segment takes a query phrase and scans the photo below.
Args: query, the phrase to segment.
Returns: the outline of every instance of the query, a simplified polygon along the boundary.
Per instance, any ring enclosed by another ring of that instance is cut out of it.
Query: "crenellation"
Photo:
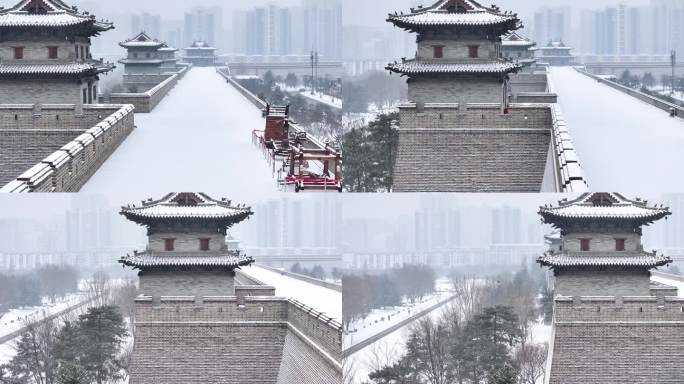
[[[0,120],[2,124],[0,139],[0,156],[3,166],[0,170],[0,187],[10,183],[14,180],[18,181],[2,191],[66,192],[78,191],[134,128],[133,106],[127,105],[91,105],[84,107],[81,114],[77,114],[75,105],[50,105],[44,104],[39,116],[34,115],[32,105],[12,105],[0,106]],[[19,182],[26,185],[18,188]]]

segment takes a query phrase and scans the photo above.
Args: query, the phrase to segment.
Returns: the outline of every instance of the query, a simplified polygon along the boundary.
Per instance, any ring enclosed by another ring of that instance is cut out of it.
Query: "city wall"
[[[681,383],[684,378],[684,351],[681,347],[684,342],[684,298],[676,297],[609,297],[557,297],[555,302],[553,339],[549,364],[551,369],[547,378],[547,383],[580,384],[616,384],[620,383],[648,384],[652,383],[669,384]]]
[[[130,93],[142,93],[147,91],[161,83],[173,75],[173,73],[149,73],[145,74],[141,73],[127,73],[123,75],[123,85],[128,91],[132,88],[138,91]]]
[[[265,102],[252,93],[241,85],[228,74],[225,72],[228,68],[222,69],[217,67],[217,72],[223,77],[225,78],[227,82],[231,85],[251,103],[261,110],[265,109],[267,106],[266,102]]]
[[[185,75],[189,71],[190,67],[183,67],[179,72],[168,77],[163,81],[147,91],[142,93],[113,93],[108,96],[108,102],[115,104],[130,104],[134,105],[136,109],[136,113],[149,113],[160,103]],[[148,76],[146,75],[134,75],[137,76]]]
[[[400,192],[418,192],[427,191],[450,192],[529,192],[552,191],[586,191],[586,182],[558,104],[511,104],[508,113],[503,113],[500,104],[455,104],[437,103],[420,105],[409,103],[400,106],[399,150],[396,161],[394,190]]]
[[[618,83],[595,75],[581,69],[575,68],[576,71],[610,87],[634,97],[642,101],[668,112],[674,110],[677,116],[684,119],[684,107],[682,107],[644,93],[638,90],[630,88]]]
[[[0,109],[2,125],[3,140],[11,140],[17,134],[21,141],[9,141],[5,146],[15,149],[14,154],[25,153],[30,155],[31,151],[26,151],[35,140],[59,132],[69,132],[69,136],[73,138],[60,148],[61,142],[53,143],[54,147],[50,147],[50,143],[46,141],[42,152],[35,152],[42,155],[46,151],[51,153],[41,160],[28,157],[23,157],[29,170],[16,168],[20,175],[0,189],[1,192],[77,192],[130,133],[134,128],[134,107],[130,105],[85,105],[81,114],[75,105],[42,105],[41,109],[34,105],[2,105]],[[13,163],[15,167],[22,164]]]
[[[560,190],[567,193],[576,192],[586,192],[589,188],[587,180],[578,155],[576,151],[563,114],[560,105],[556,103],[550,106],[551,111],[553,136],[552,141],[552,153],[550,154],[555,160],[553,172],[556,184],[561,186]],[[555,90],[554,84],[549,80],[549,91],[553,93]]]
[[[161,380],[167,383],[206,383],[209,377],[222,382],[292,384],[301,382],[338,383],[341,379],[341,324],[296,301],[267,296],[251,297],[162,297],[158,303],[150,297],[139,296],[136,300],[136,335],[131,383],[149,383]]]
[[[334,283],[318,279],[312,277],[291,272],[284,270],[271,267],[260,263],[259,267],[263,268],[282,275],[286,276],[309,283],[326,288],[342,292],[342,285]]]

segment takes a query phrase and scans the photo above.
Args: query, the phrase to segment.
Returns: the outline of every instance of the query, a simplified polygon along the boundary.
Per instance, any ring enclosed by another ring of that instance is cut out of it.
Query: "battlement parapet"
[[[590,297],[584,296],[578,297],[558,296],[555,300],[554,316],[557,324],[577,322],[602,322],[637,323],[650,322],[654,323],[661,322],[684,322],[684,298],[679,297],[633,296],[618,297],[612,296],[594,296]]]
[[[114,103],[128,103],[134,105],[138,113],[150,113],[177,84],[179,80],[183,78],[189,67],[182,67],[177,74],[175,73],[169,76],[145,92],[137,93],[113,93],[109,95],[109,102]]]
[[[16,167],[28,167],[16,173],[24,172],[15,179],[8,182],[0,191],[12,193],[25,192],[77,192],[128,135],[134,128],[134,107],[130,105],[86,105],[80,111],[77,105],[41,105],[37,106],[17,105],[0,107],[0,118],[3,138],[0,143],[4,149],[18,157],[50,153],[36,164],[32,158],[24,158],[7,165],[10,169],[2,169],[3,173],[13,172]],[[28,146],[33,146],[44,137],[51,137],[56,134],[61,134],[67,143],[55,151],[47,145],[30,152]]]
[[[427,104],[406,103],[399,106],[401,122],[400,131],[427,130],[488,129],[486,130],[505,129],[530,130],[542,130],[550,132],[552,124],[552,117],[549,105],[541,104],[512,104],[505,114],[502,110],[500,104],[485,104],[481,103],[457,104],[441,103]]]
[[[271,296],[249,297],[227,296],[165,296],[158,298],[147,296],[139,296],[135,299],[136,311],[136,326],[171,324],[178,325],[184,324],[231,325],[290,326],[294,328],[335,359],[341,362],[342,325],[334,319],[310,307],[295,300]],[[265,285],[265,289],[272,288]]]

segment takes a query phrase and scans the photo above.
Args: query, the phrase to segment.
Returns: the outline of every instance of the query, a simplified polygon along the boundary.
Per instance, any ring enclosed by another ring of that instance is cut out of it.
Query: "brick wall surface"
[[[468,62],[476,63],[481,62],[488,62],[497,58],[497,51],[495,43],[478,37],[466,38],[457,40],[451,39],[427,38],[421,40],[417,45],[417,56],[422,59],[428,60],[432,62],[447,62],[451,61]],[[434,59],[434,46],[443,46],[443,58],[439,59]],[[478,46],[478,58],[469,58],[469,46]]]
[[[186,74],[190,70],[191,66],[183,67],[176,73],[170,76],[163,74],[164,81],[161,77],[157,78],[162,81],[155,85],[150,83],[150,88],[146,90],[139,89],[139,93],[111,93],[108,97],[110,103],[121,104],[130,104],[134,105],[136,109],[136,113],[150,113],[159,104]]]
[[[308,383],[331,384],[342,384],[342,373],[330,365],[323,362],[317,352],[297,336],[295,332],[287,332],[285,339],[280,367],[277,380],[277,384],[293,384]]]
[[[546,74],[517,73],[519,74],[511,74],[509,84],[512,94],[531,92],[548,92],[548,79]]]
[[[4,192],[77,192],[134,128],[133,106],[127,105],[88,105],[80,112],[77,106],[71,105],[51,106],[43,105],[41,109],[36,106],[4,106],[0,111],[3,123],[0,127],[7,127],[17,133],[30,132],[35,138],[53,131],[51,127],[78,126],[77,131],[72,130],[72,140],[60,147],[56,141],[53,152],[22,173],[15,179],[4,185],[0,190]],[[40,112],[40,117],[27,117],[35,112]]]
[[[157,297],[164,296],[180,296],[188,292],[192,292],[198,296],[231,296],[235,294],[234,289],[233,271],[199,272],[182,272],[178,271],[170,272],[156,272],[148,271],[140,274],[140,285],[139,292],[144,295]]]
[[[552,119],[550,108],[542,106],[519,106],[511,109],[509,114],[502,114],[498,105],[463,105],[426,104],[422,111],[410,103],[400,108],[399,146],[395,168],[394,190],[398,192],[540,192],[550,146]]]
[[[39,131],[19,130],[20,131],[2,129],[0,132],[0,187],[15,179],[25,171],[32,167],[46,157],[54,152],[83,132],[79,130]]]
[[[411,79],[408,83],[408,99],[412,102],[435,103],[501,103],[503,98],[503,83],[496,77],[488,77],[484,76],[476,77],[458,76],[460,77],[428,76]]]
[[[616,252],[616,239],[625,239],[625,250],[633,252],[642,251],[641,242],[641,236],[635,233],[615,232],[598,232],[580,233],[572,232],[565,235],[562,240],[564,250],[571,252],[580,252],[581,248],[581,239],[590,239],[590,252]]]
[[[55,80],[35,80],[37,81],[23,80],[18,81],[10,80],[3,80],[0,86],[0,104],[9,104],[58,103],[82,103],[82,90],[88,84],[80,84],[75,80]]]
[[[597,298],[588,299],[578,304],[568,301],[556,301],[553,348],[549,383],[554,384],[649,384],[653,383],[672,384],[684,382],[684,347],[684,300],[680,298],[668,298],[663,303],[654,298],[625,298],[623,302],[617,302],[612,298],[606,298],[602,301]]]
[[[607,295],[624,296],[646,296],[650,294],[650,286],[649,273],[646,271],[621,271],[617,270],[608,272],[604,271],[563,271],[555,278],[555,293],[566,296],[603,296]]]
[[[341,331],[320,321],[302,306],[279,298],[256,297],[238,301],[237,297],[204,297],[199,301],[194,297],[163,297],[158,300],[148,297],[139,297],[136,301],[136,328],[131,383],[234,383],[238,384],[263,383],[341,383]],[[339,350],[327,350],[331,344],[338,345]],[[321,353],[321,349],[334,358],[333,360]]]
[[[208,254],[212,251],[220,251],[225,244],[225,235],[218,233],[202,233],[194,232],[192,233],[155,233],[148,236],[148,249],[157,252],[163,252],[165,249],[165,240],[163,239],[171,238],[175,239],[174,244],[174,252],[198,252],[198,254]],[[206,238],[210,239],[209,243],[210,251],[204,252],[200,251],[200,238]]]
[[[285,325],[269,324],[227,324],[223,325],[199,324],[176,325],[162,324],[158,325],[137,325],[130,381],[131,384],[154,383],[177,384],[206,383],[265,384],[277,382],[287,329]]]
[[[77,60],[76,55],[76,46],[83,47],[90,46],[88,39],[80,37],[73,40],[64,39],[64,35],[56,34],[51,38],[44,36],[37,36],[28,31],[21,33],[16,31],[12,31],[4,36],[0,44],[0,60],[9,63],[65,63]],[[14,47],[24,47],[23,59],[14,60]],[[48,53],[48,46],[57,48],[58,59],[50,59]]]

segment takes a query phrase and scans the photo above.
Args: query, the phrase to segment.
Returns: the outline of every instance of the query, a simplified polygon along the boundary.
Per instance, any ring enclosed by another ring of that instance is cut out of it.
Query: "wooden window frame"
[[[444,48],[446,48],[442,45],[436,45],[431,47],[433,47],[433,58],[443,58],[444,56]]]
[[[175,250],[175,238],[164,238],[164,250],[168,252],[176,251]]]
[[[587,252],[591,251],[591,239],[589,238],[580,238],[580,251],[583,252]]]
[[[200,251],[209,251],[210,249],[210,238],[200,238],[199,241],[199,245]]]
[[[26,47],[21,46],[19,47],[12,47],[14,48],[13,50],[14,60],[23,60],[24,58],[24,48]]]
[[[615,250],[619,252],[624,252],[626,248],[625,247],[626,243],[626,239],[624,238],[616,238],[615,241]]]
[[[59,58],[59,47],[57,46],[49,46],[48,49],[48,59],[54,60]]]
[[[468,57],[471,58],[479,58],[479,45],[468,45]]]

